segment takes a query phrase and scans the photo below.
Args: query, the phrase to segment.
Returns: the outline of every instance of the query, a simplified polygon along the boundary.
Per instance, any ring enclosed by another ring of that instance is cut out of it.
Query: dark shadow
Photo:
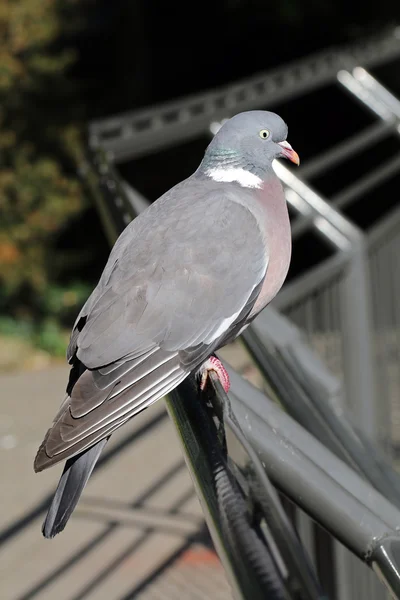
[[[107,527],[101,533],[96,536],[85,545],[75,554],[67,560],[50,574],[43,579],[26,593],[18,598],[17,600],[29,600],[36,597],[39,594],[49,585],[54,582],[57,578],[63,575],[83,558],[111,535],[115,531],[118,526],[116,523],[109,523]]]
[[[31,600],[39,596],[41,592],[69,570],[88,554],[94,550],[102,543],[121,525],[126,526],[124,520],[120,523],[114,519],[108,521],[105,514],[105,529],[91,540],[70,558],[66,560],[51,573],[47,575],[26,593],[18,598],[18,600]],[[83,598],[104,581],[122,562],[139,549],[151,534],[157,531],[164,531],[164,527],[153,527],[145,526],[141,536],[127,548],[122,551],[103,571],[86,584],[83,590],[72,600],[79,600]],[[158,491],[173,477],[177,475],[185,466],[184,461],[179,460],[166,471],[131,503],[120,503],[103,499],[90,499],[98,504],[128,508],[141,508],[146,500],[147,500]],[[165,417],[167,413],[162,413],[140,430],[123,441],[115,448],[105,455],[103,461],[100,462],[100,467],[107,463],[110,459],[109,455],[116,456],[120,450],[147,433]],[[168,510],[163,512],[165,516],[177,514],[181,506],[194,495],[194,488],[184,491]],[[90,520],[103,521],[102,516],[88,513],[84,516]],[[166,525],[165,532],[174,535],[181,535],[183,534]],[[191,536],[189,545],[197,538],[197,534]],[[187,543],[186,539],[183,545],[186,549]],[[135,528],[141,528],[139,524]],[[45,504],[44,500],[41,505]]]
[[[146,540],[150,534],[158,530],[154,528],[148,528],[135,542],[122,552],[98,575],[94,578],[75,596],[70,600],[82,600],[85,596],[93,591],[97,587],[134,552],[138,550]],[[145,581],[154,579],[160,572],[168,566],[180,555],[194,543],[194,541],[199,541],[199,533],[186,539],[180,548],[171,555],[159,568],[152,572],[150,576]],[[182,505],[183,499],[187,497],[187,491],[183,496],[177,499],[173,505],[166,513],[167,515],[175,512]],[[192,488],[190,497],[195,493]],[[28,600],[28,598],[22,598],[18,600]]]
[[[95,471],[105,466],[127,447],[141,438],[158,426],[163,420],[167,418],[167,413],[163,412],[155,417],[134,433],[127,436],[123,439],[114,447],[101,457],[96,467]],[[54,494],[49,494],[24,516],[16,520],[0,532],[0,546],[22,531],[45,512],[48,508]]]
[[[207,528],[204,526],[199,532],[198,534],[189,538],[156,569],[139,584],[118,600],[133,600],[159,577],[162,574],[170,567],[195,543],[201,543],[206,546],[212,546]],[[72,600],[81,600],[81,597],[76,597]]]
[[[149,528],[143,532],[141,536],[130,545],[113,560],[109,564],[97,577],[93,579],[75,596],[70,600],[81,600],[84,598],[103,582],[108,576],[112,574],[115,569],[122,563],[133,553],[139,550],[150,534],[154,532],[154,529]],[[26,600],[21,598],[20,600]]]

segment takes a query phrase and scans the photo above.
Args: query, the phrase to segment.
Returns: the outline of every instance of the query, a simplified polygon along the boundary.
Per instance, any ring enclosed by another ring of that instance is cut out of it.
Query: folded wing
[[[77,454],[110,435],[117,427],[176,387],[193,369],[197,369],[210,353],[223,344],[224,340],[242,327],[257,297],[266,272],[268,260],[265,241],[253,214],[243,206],[227,198],[217,197],[215,191],[196,201],[196,189],[192,190],[191,206],[187,197],[188,191],[184,185],[182,191],[174,194],[174,207],[162,198],[127,227],[115,245],[98,285],[81,311],[72,333],[68,356],[73,367],[67,396],[40,448],[35,463],[35,469],[40,470]]]

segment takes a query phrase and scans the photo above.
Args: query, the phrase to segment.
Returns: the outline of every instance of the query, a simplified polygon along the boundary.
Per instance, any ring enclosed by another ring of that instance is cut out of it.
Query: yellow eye
[[[259,134],[262,139],[266,139],[270,136],[270,132],[268,130],[264,129],[260,131]]]

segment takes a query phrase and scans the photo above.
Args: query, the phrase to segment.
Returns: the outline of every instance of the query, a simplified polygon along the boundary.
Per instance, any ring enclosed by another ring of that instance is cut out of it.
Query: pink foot
[[[215,372],[219,379],[225,392],[228,393],[230,386],[230,382],[228,373],[219,359],[215,356],[211,356],[207,361],[205,361],[200,369],[201,378],[200,381],[200,388],[202,391],[205,389],[209,375],[211,371]]]

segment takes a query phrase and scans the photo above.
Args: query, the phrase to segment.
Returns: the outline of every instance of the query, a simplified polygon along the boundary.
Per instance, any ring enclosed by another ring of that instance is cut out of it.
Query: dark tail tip
[[[48,512],[42,527],[42,532],[45,538],[52,538],[64,529],[80,498],[81,494],[108,439],[108,437],[98,442],[92,447],[78,455],[67,460],[64,469]]]

